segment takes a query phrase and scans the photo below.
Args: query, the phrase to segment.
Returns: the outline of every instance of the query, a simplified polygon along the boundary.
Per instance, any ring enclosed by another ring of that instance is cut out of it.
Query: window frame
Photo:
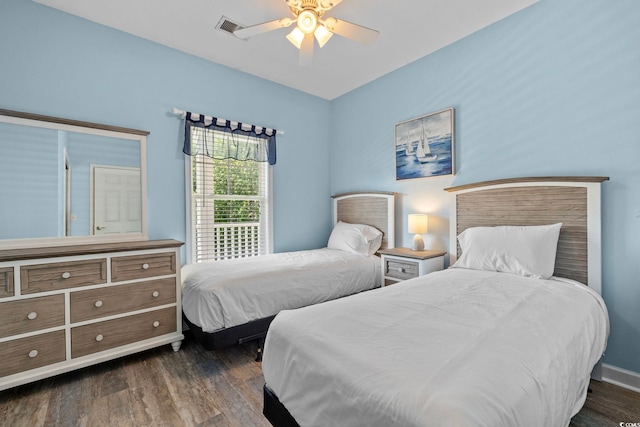
[[[185,219],[186,227],[186,263],[191,264],[196,263],[195,256],[193,252],[193,213],[192,209],[193,203],[193,194],[192,156],[184,155],[185,182],[185,211],[186,215]],[[265,233],[267,240],[266,246],[267,254],[271,254],[274,252],[273,235],[273,167],[265,162],[267,182],[265,186],[267,203],[266,221],[267,229]]]

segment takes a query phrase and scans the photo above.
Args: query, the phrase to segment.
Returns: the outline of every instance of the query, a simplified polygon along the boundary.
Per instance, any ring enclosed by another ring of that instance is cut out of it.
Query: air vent
[[[223,15],[215,28],[228,33],[233,34],[234,34],[234,32],[242,27],[240,24],[233,22]]]

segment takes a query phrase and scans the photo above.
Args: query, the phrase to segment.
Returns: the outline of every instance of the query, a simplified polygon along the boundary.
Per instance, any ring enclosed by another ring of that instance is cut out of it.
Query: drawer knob
[[[94,305],[96,305],[94,306],[98,308],[102,307],[103,303],[103,301],[99,300],[97,300]]]
[[[30,312],[27,316],[27,317],[29,320],[33,320],[37,318],[38,315],[37,312]]]
[[[156,298],[159,296],[159,292],[158,291],[154,291],[152,294],[153,297]]]
[[[104,338],[102,334],[98,334],[95,339],[98,342],[102,341]]]
[[[71,277],[71,273],[69,272],[63,272],[62,274],[62,278],[65,279],[67,279]]]
[[[36,350],[31,350],[28,355],[30,358],[34,358],[38,355],[38,351]]]
[[[149,265],[148,263],[144,263],[142,266],[143,269],[145,270],[149,269]]]
[[[159,321],[154,321],[153,323],[153,327],[155,328],[159,327],[160,323]]]
[[[405,269],[401,267],[397,267],[397,269],[396,267],[397,271],[402,273],[406,270]]]

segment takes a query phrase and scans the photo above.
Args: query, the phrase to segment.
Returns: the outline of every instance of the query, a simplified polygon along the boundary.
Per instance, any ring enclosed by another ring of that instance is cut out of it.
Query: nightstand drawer
[[[134,311],[172,303],[176,303],[176,278],[171,278],[162,279],[91,290],[72,292],[70,297],[71,315],[71,322],[74,323],[122,313]]]
[[[382,285],[385,286],[403,281],[404,280],[415,278],[444,269],[444,258],[445,252],[431,250],[419,251],[415,251],[408,248],[387,248],[379,251],[382,258],[382,267],[384,279]]]
[[[174,274],[176,274],[176,264],[175,253],[165,253],[145,255],[134,256],[116,257],[112,258],[111,275],[113,282],[137,279]]]
[[[65,350],[65,331],[56,331],[31,337],[0,343],[0,373],[0,377],[9,375],[37,368],[51,364],[65,361],[66,357]]]
[[[14,285],[13,272],[14,270],[12,266],[7,268],[0,268],[0,298],[14,296]]]
[[[414,262],[401,260],[385,258],[385,271],[384,275],[387,277],[391,277],[403,280],[414,278],[419,276],[419,266],[417,262]]]
[[[176,307],[168,308],[135,315],[72,328],[71,337],[72,357],[75,358],[163,335],[176,331]]]
[[[23,294],[28,294],[47,291],[59,290],[82,286],[106,283],[107,279],[106,268],[106,259],[94,259],[96,260],[74,261],[55,263],[29,265],[21,267],[21,288]]]
[[[4,302],[0,303],[0,313],[2,313],[2,321],[0,324],[0,337],[6,337],[53,327],[64,325],[65,321],[64,295],[60,294],[45,297],[41,297],[15,301]]]

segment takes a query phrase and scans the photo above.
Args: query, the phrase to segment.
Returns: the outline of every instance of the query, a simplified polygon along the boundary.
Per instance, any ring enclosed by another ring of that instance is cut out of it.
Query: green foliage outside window
[[[229,195],[236,196],[247,196],[254,197],[260,195],[260,163],[252,161],[241,161],[233,159],[211,159],[207,166],[213,168],[213,182],[207,182],[203,189],[208,195],[223,196]],[[214,205],[214,218],[216,223],[235,223],[258,222],[260,218],[260,202],[256,200],[222,200],[217,198],[213,201]],[[198,193],[197,189],[196,166],[196,155],[192,164],[193,189],[194,195]]]

